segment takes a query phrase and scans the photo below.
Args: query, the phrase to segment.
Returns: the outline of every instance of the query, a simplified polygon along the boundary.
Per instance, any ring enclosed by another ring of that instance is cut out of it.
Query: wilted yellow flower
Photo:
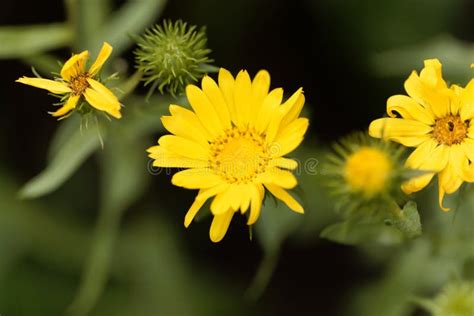
[[[369,127],[369,134],[374,137],[389,139],[400,143],[408,147],[417,147],[406,161],[406,167],[416,169],[428,171],[428,173],[414,178],[403,184],[402,189],[408,194],[419,191],[428,185],[434,175],[438,173],[439,191],[439,202],[442,209],[447,210],[442,204],[445,193],[449,194],[457,191],[464,181],[469,182],[474,182],[474,109],[474,79],[465,88],[455,85],[448,87],[442,76],[441,64],[437,59],[425,60],[425,66],[419,75],[414,70],[405,83],[405,89],[409,95],[396,95],[389,98],[387,102],[387,112],[390,117],[374,120]]]
[[[308,126],[308,119],[299,117],[305,101],[302,89],[298,90],[282,105],[283,91],[280,87],[269,92],[270,77],[267,71],[260,71],[252,81],[246,71],[240,71],[235,79],[226,69],[220,69],[218,80],[218,84],[208,76],[203,77],[201,89],[193,85],[187,85],[186,94],[193,111],[174,105],[170,105],[171,116],[161,117],[166,130],[175,135],[166,135],[159,138],[158,145],[147,149],[154,160],[153,166],[160,167],[187,168],[173,175],[172,181],[174,185],[190,189],[199,189],[199,193],[186,215],[184,225],[188,227],[199,210],[209,198],[213,198],[210,209],[214,217],[210,229],[210,237],[213,242],[219,242],[225,235],[234,213],[240,211],[243,215],[250,209],[247,225],[252,225],[258,219],[266,189],[295,212],[303,213],[303,207],[285,190],[294,188],[297,184],[297,180],[289,170],[297,168],[297,161],[282,157],[293,151],[301,142]]]
[[[68,114],[71,110],[75,109],[81,98],[83,96],[90,105],[98,110],[105,112],[118,119],[121,118],[120,107],[120,103],[114,94],[100,82],[94,79],[112,52],[112,48],[109,44],[105,42],[97,58],[87,72],[84,68],[89,55],[87,50],[79,54],[73,55],[63,66],[60,73],[61,77],[54,80],[39,78],[33,78],[23,77],[16,80],[18,82],[47,90],[52,93],[66,96],[66,100],[62,107],[55,112],[51,113],[54,117],[63,117]]]

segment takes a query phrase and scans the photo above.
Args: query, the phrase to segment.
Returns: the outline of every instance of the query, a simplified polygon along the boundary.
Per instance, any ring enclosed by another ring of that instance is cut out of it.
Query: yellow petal
[[[186,94],[189,101],[194,111],[202,124],[204,128],[206,128],[213,137],[217,137],[222,134],[224,130],[223,126],[215,109],[203,91],[196,86],[192,85],[188,85],[186,88]]]
[[[285,127],[282,131],[280,131],[271,146],[269,150],[272,157],[283,156],[291,152],[297,148],[303,140],[303,138],[308,128],[309,124],[309,120],[306,118],[298,118]]]
[[[182,112],[189,110],[183,109],[174,109],[179,106],[171,105],[169,110],[174,114],[171,116],[166,116],[160,117],[164,127],[171,133],[194,141],[207,148],[209,144],[203,127],[193,112],[189,111],[188,115]]]
[[[218,77],[218,81],[219,87],[225,99],[229,112],[232,122],[237,126],[237,117],[235,109],[234,100],[234,89],[235,81],[231,73],[224,68],[220,68]]]
[[[451,209],[443,207],[443,201],[445,193],[451,194],[458,190],[461,185],[462,185],[463,181],[456,171],[452,163],[449,163],[445,169],[440,173],[438,177],[439,185],[439,204],[441,208],[445,211],[449,211]]]
[[[206,199],[201,199],[199,200],[196,198],[191,206],[187,212],[185,216],[184,223],[184,225],[187,229],[200,209],[204,204],[206,201]],[[204,190],[200,190],[200,194],[202,191]]]
[[[209,141],[213,140],[213,138],[211,134],[203,127],[196,114],[192,111],[180,106],[171,104],[169,107],[169,110],[172,115],[172,116],[179,117],[180,120],[185,120],[190,127],[190,128],[201,131],[199,133],[204,135],[207,140]]]
[[[222,179],[211,170],[207,168],[192,168],[194,169],[189,169],[178,172],[173,176],[171,181],[173,185],[189,189],[203,189],[212,187],[222,183]]]
[[[428,134],[432,131],[432,127],[418,121],[395,118],[383,118],[372,121],[369,127],[369,135],[373,137],[386,139],[396,141],[408,146],[406,143],[417,143],[417,140],[423,142]],[[403,142],[403,138],[408,138],[411,142]]]
[[[407,194],[411,194],[419,191],[426,187],[431,181],[435,174],[436,173],[428,173],[414,178],[413,178],[403,183],[401,189],[402,187],[403,192]]]
[[[285,117],[296,107],[302,107],[301,100],[300,96],[303,94],[303,89],[300,87],[297,91],[292,94],[293,95],[281,105],[280,110],[282,113],[283,117]],[[291,121],[291,116],[294,116],[294,114],[290,114],[290,117],[286,118],[287,119],[282,119],[282,124],[286,125],[290,123]],[[297,112],[301,111],[301,108],[300,110],[296,109]]]
[[[254,78],[252,82],[252,94],[253,102],[252,114],[258,114],[262,105],[264,99],[268,94],[270,86],[270,81],[271,81],[269,73],[265,70],[260,70]]]
[[[443,88],[443,84],[437,84],[436,78],[433,77],[436,75],[425,75],[431,79],[422,80],[414,70],[405,83],[405,89],[410,97],[411,97],[417,102],[421,104],[426,108],[429,108],[438,118],[446,116],[449,112],[450,108],[450,102],[449,89]],[[432,72],[435,73],[434,69]]]
[[[428,125],[434,124],[435,118],[433,114],[430,109],[426,109],[411,98],[407,96],[401,95],[394,95],[387,100],[387,112],[390,117],[395,118],[399,114],[402,118],[407,119],[419,121]]]
[[[253,225],[257,220],[260,214],[261,210],[263,197],[260,193],[261,190],[263,190],[263,187],[254,185],[251,188],[250,193],[251,205],[250,214],[247,223],[247,225]]]
[[[214,107],[221,121],[223,128],[227,129],[231,128],[231,121],[228,107],[221,91],[216,83],[213,79],[208,76],[205,76],[202,81],[202,90],[206,95]]]
[[[256,180],[262,183],[276,185],[283,188],[288,189],[292,189],[297,185],[297,181],[294,175],[289,171],[276,168],[268,168],[265,172],[257,176]]]
[[[294,104],[283,118],[281,122],[280,128],[284,128],[298,118],[303,108],[305,101],[305,96],[301,93],[298,98]]]
[[[251,114],[252,116],[251,107],[251,82],[250,77],[247,71],[241,70],[238,74],[235,81],[234,92],[234,101],[237,118],[238,125],[247,124],[251,121]]]
[[[154,159],[153,164],[154,167],[165,168],[205,168],[209,167],[209,161],[207,160],[198,159],[190,158],[173,153],[160,146],[154,146],[148,149],[149,155],[150,158]]]
[[[265,184],[265,187],[277,198],[282,201],[292,210],[298,213],[304,213],[304,210],[302,206],[285,190],[278,186],[269,184]]]
[[[216,215],[214,215],[210,230],[210,237],[211,241],[216,243],[221,241],[225,235],[227,231],[233,216],[234,212],[235,211],[229,210],[228,211],[222,214]]]
[[[297,168],[298,168],[298,161],[291,159],[282,157],[278,157],[270,160],[268,164],[268,167],[277,167],[285,169],[293,170]]]
[[[57,117],[63,116],[65,115],[75,108],[77,104],[80,97],[80,96],[71,95],[63,106],[59,109],[51,114],[52,116]]]
[[[97,58],[89,70],[89,75],[94,76],[99,72],[103,65],[109,57],[111,54],[113,49],[111,45],[106,42],[104,42],[100,52]]]
[[[88,103],[95,108],[101,111],[103,111],[116,118],[119,119],[122,117],[120,111],[121,107],[120,103],[116,96],[106,87],[98,81],[89,78],[87,80],[90,86],[90,87],[85,90],[84,95]]]
[[[461,99],[460,104],[461,102],[459,113],[463,121],[467,120],[471,120],[474,119],[474,79],[472,79],[463,91],[462,91],[460,99]]]
[[[167,150],[178,155],[186,157],[205,161],[209,159],[209,153],[207,149],[198,143],[194,141],[178,136],[171,135],[165,135],[160,137],[158,143],[162,146]]]
[[[469,159],[472,162],[470,163],[474,163],[474,139],[465,139],[463,143],[462,142],[463,149],[464,147],[465,154]]]
[[[225,191],[229,188],[229,184],[225,183],[223,183],[216,186],[206,189],[200,191],[196,198],[197,199],[202,200],[206,200],[212,197]]]
[[[278,108],[282,101],[283,95],[283,89],[279,88],[273,90],[265,97],[257,115],[257,118],[255,124],[257,131],[262,132],[266,129],[272,117],[272,115]]]
[[[85,73],[85,64],[88,58],[89,54],[90,53],[86,50],[78,54],[73,55],[63,66],[61,70],[61,76],[64,80],[68,81],[72,78],[76,77],[77,75]]]
[[[66,83],[62,82],[55,81],[47,79],[39,78],[34,78],[22,77],[15,81],[17,82],[36,87],[38,88],[47,90],[52,93],[57,94],[63,94],[71,92],[71,90]]]

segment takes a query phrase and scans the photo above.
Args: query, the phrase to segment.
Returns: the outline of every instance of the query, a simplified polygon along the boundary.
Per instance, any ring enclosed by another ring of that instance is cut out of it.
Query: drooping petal
[[[227,231],[233,216],[234,212],[233,210],[228,210],[228,211],[218,215],[214,215],[209,234],[211,241],[216,243],[221,241],[225,235]]]
[[[444,211],[449,211],[450,209],[443,206],[443,200],[446,193],[449,194],[453,193],[458,190],[461,185],[462,185],[463,181],[460,176],[456,172],[452,163],[449,163],[445,169],[439,173],[438,177],[439,187],[439,202],[440,208]]]
[[[177,186],[189,189],[204,189],[219,185],[223,182],[220,177],[207,168],[194,168],[177,172],[172,178],[171,183]]]
[[[291,172],[277,168],[269,168],[263,173],[258,175],[256,180],[261,183],[268,184],[276,185],[286,189],[292,189],[297,185],[297,181],[295,177]]]
[[[186,157],[205,161],[209,159],[209,154],[208,150],[200,144],[194,141],[179,136],[171,135],[165,135],[159,138],[158,143],[162,146],[167,150],[178,155]]]
[[[43,89],[55,94],[63,94],[71,92],[71,90],[67,84],[63,82],[60,82],[47,79],[39,78],[34,78],[22,77],[15,81],[17,82]]]
[[[250,191],[251,206],[249,218],[248,217],[247,225],[253,225],[257,220],[260,214],[261,210],[263,197],[260,191],[263,191],[263,188],[260,184],[259,186],[253,185]]]
[[[89,52],[87,50],[77,54],[73,55],[63,66],[60,73],[62,78],[67,81],[81,74],[85,73],[85,64],[89,56]]]
[[[194,111],[202,124],[214,138],[224,133],[224,128],[218,115],[215,109],[203,91],[196,86],[192,85],[188,85],[186,88],[186,94],[189,101]]]
[[[102,47],[97,58],[91,67],[90,66],[89,72],[90,76],[95,76],[101,69],[104,64],[111,54],[113,49],[111,45],[109,43],[105,42],[104,42]]]
[[[227,129],[231,128],[231,121],[228,107],[225,100],[221,90],[220,90],[218,86],[214,80],[208,76],[205,76],[202,80],[202,90],[206,95],[214,107],[221,121],[223,128]]]
[[[268,167],[277,167],[285,169],[293,170],[297,168],[298,168],[298,161],[292,159],[281,157],[271,159],[268,163]]]
[[[372,121],[369,127],[369,135],[373,137],[396,141],[408,146],[407,144],[416,144],[411,146],[417,146],[425,140],[426,140],[428,134],[432,131],[432,127],[418,121],[395,118],[383,118]]]
[[[426,187],[431,181],[435,174],[436,173],[428,173],[414,178],[413,178],[403,183],[401,188],[405,194],[411,194],[419,191]]]
[[[119,100],[117,98],[109,89],[99,82],[90,78],[86,80],[89,84],[91,86],[84,91],[84,96],[89,104],[98,110],[103,111],[116,118],[119,119],[122,117],[120,111],[121,107]]]
[[[269,184],[265,184],[265,187],[277,198],[282,201],[292,210],[298,213],[304,213],[304,210],[302,206],[285,190],[278,186]]]
[[[51,115],[55,117],[59,117],[63,116],[67,114],[76,107],[77,104],[80,97],[81,96],[71,95],[70,96],[66,102],[61,108],[54,112],[50,113]]]
[[[187,228],[188,228],[192,221],[206,201],[206,199],[198,199],[196,198],[191,206],[187,212],[185,216],[184,222],[184,226]],[[200,193],[204,190],[200,190],[199,193]]]
[[[434,115],[429,108],[425,108],[411,98],[407,96],[401,95],[394,95],[387,100],[387,112],[390,117],[396,118],[398,114],[405,119],[415,120],[424,123],[428,125],[434,124],[435,120]]]

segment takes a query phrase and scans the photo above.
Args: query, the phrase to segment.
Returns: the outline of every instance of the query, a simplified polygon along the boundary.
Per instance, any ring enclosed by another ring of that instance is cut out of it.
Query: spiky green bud
[[[150,94],[157,89],[162,93],[168,92],[174,96],[181,94],[188,84],[196,82],[201,79],[209,67],[207,64],[213,61],[207,57],[211,51],[206,47],[207,38],[204,26],[199,31],[195,25],[189,26],[184,22],[180,20],[173,22],[165,20],[162,25],[157,25],[145,31],[144,35],[137,39],[137,43],[138,47],[135,51],[136,68],[142,72],[145,86],[151,85]]]

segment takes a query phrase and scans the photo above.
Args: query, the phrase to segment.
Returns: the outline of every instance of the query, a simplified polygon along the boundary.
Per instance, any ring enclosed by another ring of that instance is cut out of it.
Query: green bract
[[[135,50],[136,59],[136,66],[143,74],[143,79],[145,82],[145,86],[151,85],[149,94],[152,94],[157,88],[161,93],[168,92],[174,96],[182,93],[187,85],[191,83],[196,82],[207,72],[206,68],[206,64],[213,61],[207,57],[211,51],[206,47],[207,39],[204,26],[198,30],[196,26],[189,26],[181,20],[174,22],[164,20],[163,25],[157,25],[145,31],[144,35],[137,39],[138,49]]]

